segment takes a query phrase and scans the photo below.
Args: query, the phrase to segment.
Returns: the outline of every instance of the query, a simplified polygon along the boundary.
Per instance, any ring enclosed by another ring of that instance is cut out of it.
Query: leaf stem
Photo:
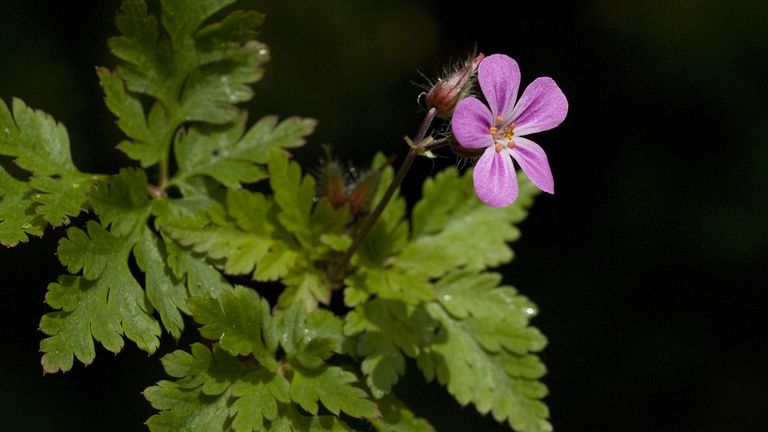
[[[351,258],[361,245],[383,212],[396,191],[404,179],[412,164],[415,159],[422,151],[423,142],[429,128],[436,115],[436,109],[431,107],[426,114],[419,128],[407,155],[389,186],[375,208],[364,221],[351,245],[346,251],[342,259],[333,267],[329,270],[328,277],[332,284],[335,285],[346,270]]]

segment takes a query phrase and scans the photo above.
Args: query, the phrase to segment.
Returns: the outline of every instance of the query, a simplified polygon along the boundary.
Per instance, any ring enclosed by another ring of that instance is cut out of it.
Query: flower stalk
[[[411,146],[403,162],[392,181],[372,212],[365,218],[352,243],[340,261],[329,270],[328,277],[333,285],[337,285],[346,270],[351,258],[361,245],[383,212],[396,191],[401,184],[415,159],[418,155],[424,153],[422,147],[425,143],[425,138],[432,122],[435,118],[437,114],[437,109],[432,106],[427,112],[419,128]]]

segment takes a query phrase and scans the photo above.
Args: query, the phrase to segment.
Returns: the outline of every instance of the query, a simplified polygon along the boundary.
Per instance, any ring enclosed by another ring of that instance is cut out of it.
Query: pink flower
[[[516,61],[506,55],[496,54],[485,58],[478,67],[478,79],[482,92],[488,102],[489,107],[472,96],[461,100],[454,111],[452,122],[452,131],[459,144],[463,147],[471,149],[485,149],[475,166],[473,176],[475,191],[481,201],[493,207],[504,207],[513,203],[519,194],[513,159],[517,162],[530,181],[544,192],[554,193],[554,182],[546,155],[541,147],[524,136],[557,127],[565,118],[568,110],[568,101],[553,79],[546,77],[537,78],[525,90],[518,101],[517,97],[520,81],[520,72]]]

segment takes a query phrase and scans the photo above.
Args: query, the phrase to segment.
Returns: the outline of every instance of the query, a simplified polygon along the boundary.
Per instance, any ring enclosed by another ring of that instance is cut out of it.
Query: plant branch
[[[383,212],[396,191],[404,179],[412,164],[415,158],[423,152],[423,142],[429,128],[436,115],[436,108],[431,108],[426,114],[417,132],[416,137],[413,142],[406,157],[389,186],[375,208],[364,221],[352,243],[336,266],[331,268],[328,275],[329,279],[334,285],[345,272],[351,258],[361,245]]]

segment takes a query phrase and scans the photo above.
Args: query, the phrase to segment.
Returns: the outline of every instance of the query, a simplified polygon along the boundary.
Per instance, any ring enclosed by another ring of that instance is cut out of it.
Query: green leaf
[[[253,183],[266,177],[266,170],[239,154],[236,147],[244,129],[245,115],[241,115],[232,123],[220,126],[211,126],[193,127],[184,133],[178,134],[174,149],[179,168],[180,179],[202,175],[208,176],[230,188],[240,188],[242,183]]]
[[[319,302],[326,305],[330,304],[332,291],[330,284],[324,272],[316,268],[311,263],[305,263],[300,266],[296,266],[290,274],[286,276],[283,282],[286,284],[286,288],[281,295],[278,301],[278,306],[284,309],[289,307],[294,304],[303,304],[307,310],[317,309]]]
[[[41,342],[42,364],[46,372],[66,371],[71,369],[74,355],[83,363],[89,364],[95,356],[92,339],[98,340],[107,350],[117,353],[123,348],[123,333],[140,348],[150,353],[154,352],[159,345],[160,327],[151,315],[152,307],[147,301],[141,287],[132,275],[128,266],[128,257],[135,241],[129,238],[116,236],[108,232],[98,223],[89,221],[86,233],[74,227],[67,230],[68,238],[61,240],[58,251],[60,261],[73,273],[83,271],[83,278],[62,276],[59,283],[50,284],[46,300],[50,306],[61,311],[47,314],[42,318],[40,328],[48,337]]]
[[[166,244],[168,256],[168,263],[177,278],[184,278],[189,295],[193,297],[212,298],[218,298],[225,292],[231,289],[231,286],[214,266],[207,262],[204,257],[189,250],[181,247],[169,240]]]
[[[14,99],[12,104],[13,118],[4,102],[0,100],[0,154],[17,157],[16,162],[21,168],[43,177],[76,173],[78,172],[72,161],[68,135],[65,127],[43,112],[31,109],[19,99]]]
[[[233,418],[232,426],[235,431],[256,431],[263,430],[265,426],[264,420],[275,421],[278,417],[278,401],[285,403],[290,401],[289,384],[282,376],[270,373],[264,370],[255,370],[233,385],[233,396],[238,398],[232,405],[230,412]]]
[[[252,290],[241,286],[236,286],[233,291],[225,292],[219,299],[203,298],[193,298],[188,301],[189,307],[196,321],[204,326],[200,329],[201,335],[208,339],[218,341],[223,349],[234,355],[253,355],[263,366],[272,371],[276,370],[277,364],[275,359],[276,341],[271,341],[269,337],[265,337],[262,333],[269,333],[272,325],[269,305]]]
[[[88,195],[92,186],[95,182],[96,177],[77,172],[72,172],[56,178],[48,177],[31,177],[29,185],[38,192],[32,195],[32,199],[39,204],[34,210],[53,226],[58,226],[69,223],[69,217],[77,216],[88,204]]]
[[[174,276],[166,264],[167,256],[163,242],[151,230],[145,227],[142,231],[142,237],[135,247],[134,252],[137,264],[145,274],[146,281],[145,286],[147,298],[158,312],[164,326],[173,337],[178,340],[184,327],[183,319],[180,311],[188,312],[186,304],[187,296],[186,288],[179,279]]]
[[[79,172],[72,162],[68,135],[64,126],[45,113],[31,109],[19,99],[13,99],[13,117],[4,102],[0,100],[0,154],[16,157],[16,164],[33,174],[28,186],[37,191],[29,197],[39,205],[33,207],[35,212],[52,225],[57,226],[68,223],[70,217],[77,216],[86,206],[89,191],[97,177]]]
[[[270,425],[269,432],[288,432],[303,431],[310,432],[348,432],[353,430],[339,419],[335,416],[328,415],[314,416],[306,416],[301,413],[291,405],[285,405],[280,411],[280,417]]]
[[[389,396],[377,402],[382,412],[382,417],[371,421],[378,432],[433,432],[436,430],[425,420],[417,417],[399,400],[393,396]]]
[[[155,386],[148,388],[144,391],[144,396],[155,408],[163,411],[151,417],[146,423],[151,432],[175,432],[184,431],[217,432],[225,431],[229,416],[227,404],[228,400],[227,395],[211,396],[204,395],[200,389],[188,390],[182,389],[167,381],[161,381]]]
[[[241,14],[227,17],[219,24],[214,23],[202,29],[201,25],[215,13],[233,2],[233,0],[213,0],[190,2],[174,0],[162,0],[163,10],[162,23],[171,38],[159,39],[159,30],[156,19],[147,12],[146,4],[137,0],[125,1],[118,19],[118,27],[124,35],[110,39],[110,50],[125,63],[118,65],[118,71],[130,91],[146,94],[157,98],[177,118],[187,121],[202,121],[222,124],[232,120],[239,114],[234,104],[249,100],[253,95],[248,85],[259,79],[263,73],[261,66],[268,58],[268,51],[264,46],[252,39],[262,20],[258,14]]]
[[[146,118],[144,110],[138,97],[128,91],[125,87],[125,83],[119,75],[105,68],[98,68],[97,70],[105,96],[105,102],[112,113],[118,117],[117,124],[124,133],[133,140],[122,141],[117,147],[130,157],[141,162],[141,166],[148,167],[159,162],[163,156],[165,149],[160,143],[167,133],[172,132],[171,128],[176,127],[168,121],[166,110],[156,103],[150,111],[149,119]],[[129,1],[124,4],[124,9],[135,3]],[[142,25],[138,21],[135,25]]]
[[[399,380],[405,371],[405,359],[402,353],[395,345],[390,337],[380,332],[370,331],[361,335],[357,344],[356,354],[365,357],[360,367],[366,378],[366,382],[374,397],[379,398],[390,392],[392,388]]]
[[[202,344],[194,344],[191,348],[191,353],[177,351],[162,357],[163,366],[168,374],[179,379],[175,382],[161,381],[156,385],[146,389],[143,394],[153,407],[161,411],[146,422],[152,432],[185,431],[189,430],[211,432],[218,432],[227,430],[225,426],[229,420],[229,400],[232,394],[231,386],[245,371],[237,359],[218,349],[211,351]]]
[[[498,287],[501,276],[493,273],[474,274],[470,272],[458,272],[444,277],[436,286],[439,304],[453,317],[461,320],[481,345],[488,351],[497,352],[504,349],[517,354],[542,351],[546,344],[546,339],[537,328],[528,326],[529,321],[537,312],[536,306],[525,297],[518,294],[514,288],[507,286]]]
[[[344,334],[349,337],[360,335],[352,340],[355,355],[364,357],[361,369],[366,376],[366,382],[375,397],[379,398],[388,393],[406,370],[403,353],[414,358],[420,354],[422,347],[431,341],[435,325],[423,306],[414,306],[397,301],[377,298],[358,306],[345,317]]]
[[[105,226],[111,226],[112,232],[121,235],[127,234],[134,230],[137,224],[145,222],[150,203],[147,191],[148,185],[146,174],[143,170],[130,168],[122,168],[117,176],[112,177],[108,183],[98,184],[93,193],[91,198],[94,210]]]
[[[164,356],[161,360],[166,373],[178,379],[175,384],[184,389],[194,389],[200,387],[203,394],[211,396],[219,395],[227,392],[231,384],[241,377],[245,372],[243,366],[237,358],[214,346],[212,351],[202,344],[196,343],[191,346],[191,353],[178,350]]]
[[[190,246],[195,252],[204,253],[213,260],[223,260],[224,271],[229,274],[249,274],[263,265],[271,272],[267,276],[284,274],[292,262],[288,262],[280,268],[272,269],[277,263],[271,260],[270,251],[280,254],[282,245],[273,239],[271,233],[275,229],[271,221],[274,204],[261,194],[244,191],[229,190],[227,194],[227,209],[217,205],[209,208],[208,212],[191,217],[163,217],[158,222],[160,228],[176,241],[185,246]],[[263,271],[258,278],[266,279]]]
[[[123,132],[129,137],[139,142],[146,143],[151,143],[153,140],[153,134],[149,129],[147,123],[144,110],[139,99],[135,96],[126,91],[123,80],[115,73],[103,67],[98,67],[97,72],[103,89],[105,94],[105,102],[110,111],[118,117],[118,125]],[[157,158],[159,161],[159,154]]]
[[[14,246],[20,242],[28,242],[28,235],[42,236],[46,224],[35,212],[35,204],[31,197],[33,192],[26,184],[12,177],[0,166],[0,244],[7,246]]]
[[[273,281],[287,276],[291,270],[295,268],[300,252],[298,246],[290,239],[284,240],[276,237],[269,250],[258,264],[253,278],[258,281]],[[290,279],[294,282],[289,284],[290,286],[303,287],[305,279],[313,276],[301,271],[295,273],[296,277]],[[297,283],[295,279],[302,279]]]
[[[238,144],[239,151],[246,155],[249,160],[262,164],[269,162],[271,153],[286,153],[282,150],[292,149],[304,145],[306,136],[310,135],[315,129],[317,122],[313,119],[294,117],[290,117],[279,123],[277,116],[265,116],[255,123],[243,137]]]
[[[303,246],[312,247],[310,240],[311,230],[310,219],[316,191],[316,181],[310,176],[302,177],[301,170],[298,164],[290,161],[286,155],[273,153],[269,161],[270,185],[274,193],[275,201],[281,210],[278,216],[280,223],[290,232],[294,234]]]
[[[264,117],[243,135],[246,117],[240,114],[232,123],[222,126],[192,127],[185,135],[181,135],[175,145],[176,158],[179,163],[181,178],[199,175],[208,175],[228,187],[239,188],[242,183],[250,183],[266,178],[266,170],[261,166],[267,163],[270,154],[281,149],[297,147],[304,143],[304,137],[313,131],[316,122],[310,119],[288,118],[278,125],[276,116]]]
[[[275,116],[264,117],[243,135],[246,119],[245,115],[238,115],[232,123],[220,126],[210,125],[192,128],[185,134],[179,136],[175,146],[175,153],[179,166],[181,179],[199,175],[208,175],[228,187],[239,188],[242,183],[250,183],[266,178],[266,171],[261,165],[266,164],[271,153],[283,149],[293,148],[303,145],[305,136],[310,134],[314,129],[316,122],[310,119],[289,118],[278,124]]]
[[[301,370],[295,370],[291,383],[290,391],[292,400],[299,404],[303,409],[312,414],[318,414],[318,401],[322,403],[328,411],[338,416],[341,411],[353,417],[359,418],[363,417],[368,418],[379,416],[377,406],[367,398],[365,392],[359,388],[351,385],[357,381],[355,375],[338,367],[332,366],[318,371],[309,372]]]
[[[513,254],[507,243],[519,238],[519,231],[513,224],[521,221],[527,214],[525,209],[531,205],[536,189],[530,182],[520,176],[520,194],[518,200],[511,206],[499,209],[489,207],[479,201],[472,190],[471,171],[460,177],[455,169],[446,169],[424,184],[424,198],[414,207],[411,240],[396,260],[395,266],[431,277],[439,277],[454,269],[461,268],[476,270],[499,265],[511,261]],[[471,250],[456,245],[471,245]]]
[[[364,269],[360,270],[346,280],[347,290],[364,292],[366,297],[373,295],[383,298],[397,300],[412,304],[416,304],[433,299],[434,295],[432,286],[423,274],[395,269]],[[348,304],[349,307],[355,304]]]
[[[334,353],[340,352],[343,339],[342,332],[342,321],[332,313],[326,310],[315,309],[308,313],[306,308],[301,303],[296,303],[280,314],[277,326],[277,332],[280,336],[280,344],[283,348],[288,359],[304,369],[316,369],[322,367],[324,362]]]
[[[545,374],[545,367],[534,353],[544,348],[545,340],[538,331],[526,328],[533,307],[508,287],[496,287],[498,277],[465,272],[447,277],[437,285],[438,298],[444,298],[443,303],[432,302],[426,306],[430,316],[441,324],[436,337],[429,345],[425,346],[418,359],[418,365],[429,380],[437,378],[462,405],[473,403],[479,412],[484,414],[490,412],[497,421],[507,421],[514,430],[525,432],[544,432],[552,429],[548,420],[548,408],[539,400],[546,395],[548,389],[538,380]],[[463,318],[455,318],[448,310]],[[452,305],[446,309],[444,302]]]

